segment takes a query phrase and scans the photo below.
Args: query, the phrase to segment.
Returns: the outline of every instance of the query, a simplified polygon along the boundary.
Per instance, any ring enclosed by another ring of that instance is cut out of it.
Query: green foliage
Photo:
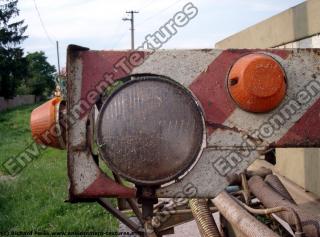
[[[22,44],[20,43],[28,37],[24,35],[28,25],[24,25],[24,20],[16,21],[12,20],[19,15],[19,11],[17,7],[17,0],[1,0],[0,3],[0,95],[6,98],[10,98],[14,97],[16,93],[16,89],[23,77],[26,73],[27,69],[26,64],[26,60],[23,56],[23,49],[17,45]]]
[[[32,94],[42,97],[46,97],[50,95],[53,91],[55,87],[55,80],[54,82],[55,77],[54,73],[56,72],[55,67],[51,65],[47,62],[47,58],[42,50],[39,52],[29,53],[26,57],[28,72],[23,84],[22,82],[21,86],[23,91],[23,87]]]
[[[124,82],[119,80],[117,81],[116,81],[111,85],[107,87],[105,92],[106,96],[109,96],[117,89],[122,85],[126,82]]]
[[[20,95],[27,95],[31,94],[31,90],[25,83],[21,83],[18,87],[17,90],[17,94]]]
[[[0,170],[0,232],[11,231],[46,231],[50,232],[61,231],[117,231],[118,227],[118,223],[112,216],[96,203],[85,203],[73,204],[64,201],[68,198],[68,176],[67,168],[66,151],[48,148],[36,159],[31,162],[16,178],[12,179],[6,175],[4,170]],[[30,113],[37,105],[25,106],[0,113],[0,164],[11,157],[15,157],[27,147],[32,141],[29,125]],[[114,198],[111,203],[115,203]]]

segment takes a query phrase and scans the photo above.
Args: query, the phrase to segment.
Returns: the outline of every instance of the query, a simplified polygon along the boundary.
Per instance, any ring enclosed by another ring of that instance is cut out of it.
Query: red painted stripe
[[[136,190],[131,188],[126,187],[118,184],[107,176],[105,174],[101,173],[96,180],[85,189],[82,193],[77,195],[78,197],[87,198],[108,197],[130,198],[132,198],[136,196]]]
[[[234,110],[235,106],[230,99],[226,89],[225,80],[230,67],[240,56],[231,52],[227,51],[223,51],[208,67],[204,73],[203,71],[189,87],[190,89],[198,99],[200,102],[204,111],[205,119],[207,122],[221,124],[227,119]],[[210,127],[208,129],[208,136],[214,131],[214,128]]]
[[[128,75],[128,73],[126,73],[122,70],[116,70],[115,66],[120,59],[124,57],[128,58],[131,52],[129,51],[85,51],[81,52],[81,56],[83,66],[82,73],[82,92],[81,90],[82,99],[84,99],[87,93],[98,85],[98,83],[104,80],[104,76],[106,73],[113,74],[115,80],[124,77]]]
[[[276,146],[279,147],[319,147],[320,143],[320,113],[319,115],[320,109],[320,99],[315,103],[314,103],[300,119],[299,121],[295,123],[283,137],[277,142]]]
[[[129,75],[134,68],[129,62],[129,58],[132,53],[137,53],[138,51],[84,51],[80,53],[80,57],[82,61],[82,78],[81,99],[88,102],[86,98],[89,92],[96,89],[100,82],[104,81],[109,82],[115,81]],[[119,61],[124,58],[126,58],[126,64],[130,70],[128,73],[121,69],[115,67]],[[148,54],[147,52],[139,52],[143,60]],[[85,112],[89,112],[89,110]]]
[[[208,67],[206,71],[201,73],[190,86],[190,89],[198,99],[200,102],[204,111],[206,121],[209,123],[222,124],[231,114],[235,110],[236,106],[232,99],[230,97],[227,90],[226,85],[226,79],[231,66],[241,57],[247,54],[256,52],[262,50],[250,50],[246,49],[240,50],[234,49],[236,50],[227,50],[222,52]],[[264,50],[277,55],[284,59],[288,57],[290,51],[278,50]],[[214,131],[214,127],[208,127],[208,136]]]

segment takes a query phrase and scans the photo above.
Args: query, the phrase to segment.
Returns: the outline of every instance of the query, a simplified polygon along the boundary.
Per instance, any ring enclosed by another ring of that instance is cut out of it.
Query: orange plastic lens
[[[62,138],[61,133],[59,122],[59,106],[61,102],[60,97],[56,97],[41,105],[32,111],[30,121],[30,125],[33,138],[37,143],[52,147],[61,149],[64,148],[64,143]]]
[[[281,102],[285,96],[286,88],[285,74],[280,64],[273,58],[267,55],[254,53],[247,55],[239,59],[233,66],[230,71],[228,78],[228,88],[231,96],[241,109],[251,112],[267,112],[277,107]]]

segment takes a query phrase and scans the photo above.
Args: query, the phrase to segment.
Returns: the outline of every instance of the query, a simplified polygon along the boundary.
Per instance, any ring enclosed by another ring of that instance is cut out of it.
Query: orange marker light
[[[65,133],[63,129],[59,123],[59,113],[61,101],[61,97],[56,97],[52,99],[41,105],[32,111],[30,121],[30,125],[33,138],[37,143],[56,148],[63,149],[65,148]]]
[[[270,56],[263,54],[254,53],[245,56],[239,59],[231,68],[228,78],[228,89],[231,96],[236,103],[244,110],[251,112],[267,112],[277,107],[281,102],[285,96],[286,88],[285,74],[280,64]]]

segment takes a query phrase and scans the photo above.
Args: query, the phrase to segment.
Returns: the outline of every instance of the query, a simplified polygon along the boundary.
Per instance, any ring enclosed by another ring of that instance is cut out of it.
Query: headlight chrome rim
[[[97,139],[99,152],[102,158],[107,164],[111,170],[124,178],[129,181],[134,183],[138,185],[153,186],[164,184],[170,182],[179,178],[183,176],[192,169],[197,161],[201,153],[204,146],[205,136],[205,124],[202,109],[198,101],[190,91],[182,85],[175,81],[165,76],[156,75],[150,74],[138,74],[134,75],[129,76],[135,79],[127,82],[114,91],[107,99],[103,104],[99,113],[97,123]],[[196,132],[197,138],[194,139],[196,144],[193,153],[192,157],[177,170],[171,174],[166,176],[151,180],[138,178],[125,172],[116,165],[114,164],[113,159],[114,157],[110,159],[105,150],[104,146],[107,146],[104,143],[104,135],[101,128],[104,120],[104,116],[105,112],[114,98],[122,91],[136,83],[144,82],[145,81],[151,82],[153,81],[167,84],[172,86],[184,96],[189,99],[189,102],[193,104],[191,106],[194,110],[194,116],[197,117],[196,122],[196,126],[200,130]]]

